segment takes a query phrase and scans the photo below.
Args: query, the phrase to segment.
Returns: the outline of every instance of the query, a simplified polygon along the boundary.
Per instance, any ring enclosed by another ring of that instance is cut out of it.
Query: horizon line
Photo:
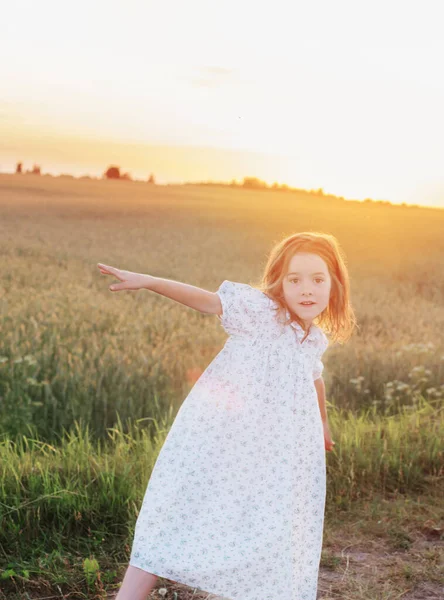
[[[280,185],[277,181],[272,184],[253,176],[246,176],[239,183],[236,178],[229,181],[215,181],[209,180],[173,182],[159,183],[145,179],[134,179],[132,176],[124,177],[130,173],[125,173],[118,177],[108,177],[105,175],[106,171],[100,176],[87,174],[75,176],[69,173],[62,173],[58,175],[49,172],[45,173],[35,172],[30,170],[22,172],[12,171],[0,171],[0,175],[49,177],[54,178],[67,178],[77,180],[105,181],[109,180],[119,181],[123,181],[127,183],[142,183],[147,185],[160,187],[196,185],[197,186],[215,186],[237,188],[249,191],[263,191],[287,193],[291,192],[304,193],[308,195],[315,195],[324,198],[332,198],[344,202],[372,203],[387,206],[406,208],[418,208],[443,210],[444,207],[423,205],[422,204],[394,203],[388,200],[375,200],[369,197],[362,200],[350,198],[350,199],[330,193],[325,193],[322,187],[316,189],[296,188],[284,183]],[[263,185],[244,185],[247,180],[256,181]],[[111,165],[109,168],[116,165]]]

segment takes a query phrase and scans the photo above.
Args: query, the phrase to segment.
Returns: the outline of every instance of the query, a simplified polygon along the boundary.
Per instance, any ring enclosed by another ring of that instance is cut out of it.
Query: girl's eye
[[[316,278],[315,281],[319,281],[322,282],[325,281],[321,278]],[[289,280],[291,281],[289,282],[298,281],[298,278],[294,278]]]

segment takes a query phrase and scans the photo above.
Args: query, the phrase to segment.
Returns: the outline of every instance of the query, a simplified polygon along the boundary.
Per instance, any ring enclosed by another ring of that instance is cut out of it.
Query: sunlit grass
[[[33,436],[20,436],[14,441],[6,439],[0,445],[0,487],[4,490],[0,515],[0,544],[8,565],[1,575],[6,581],[9,572],[17,574],[23,564],[35,564],[44,547],[45,556],[64,556],[72,570],[71,579],[80,578],[85,566],[79,557],[100,556],[102,564],[109,564],[110,556],[124,564],[129,551],[135,522],[152,468],[171,424],[171,418],[163,423],[154,422],[156,433],[153,441],[141,422],[132,422],[109,429],[105,440],[93,441],[87,426],[76,425],[72,433],[64,435],[56,447]],[[398,494],[418,495],[432,488],[437,495],[443,492],[443,459],[444,411],[420,399],[415,413],[402,412],[394,417],[380,416],[373,410],[366,418],[331,408],[331,430],[336,443],[335,451],[328,454],[328,473],[327,514],[334,514],[337,520],[339,510],[352,510],[356,502],[371,501],[375,496],[394,497]],[[53,582],[59,571],[57,567],[55,573],[40,572]]]
[[[24,590],[33,580],[90,595],[89,586],[99,593],[127,560],[135,519],[154,461],[176,413],[195,381],[221,348],[226,337],[217,320],[148,291],[112,293],[107,290],[112,279],[99,274],[97,262],[178,280],[214,291],[224,279],[256,283],[272,242],[299,230],[329,231],[338,237],[348,256],[354,306],[360,327],[346,346],[332,346],[324,356],[328,412],[335,450],[328,454],[328,515],[350,514],[358,502],[399,495],[440,494],[443,478],[442,463],[444,368],[444,270],[440,268],[444,251],[444,211],[372,205],[303,196],[191,187],[162,188],[122,182],[92,182],[9,176],[1,179],[0,255],[2,259],[0,286],[0,546],[2,553],[0,576],[5,582],[22,581]],[[353,588],[348,597],[365,598],[368,583]]]

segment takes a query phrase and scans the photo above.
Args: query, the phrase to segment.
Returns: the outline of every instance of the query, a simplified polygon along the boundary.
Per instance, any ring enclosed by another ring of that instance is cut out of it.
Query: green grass
[[[359,533],[363,543],[378,529],[384,511],[388,511],[384,540],[392,550],[409,551],[409,528],[398,524],[395,509],[384,504],[398,498],[412,523],[426,515],[438,531],[443,525],[434,517],[443,487],[442,465],[444,360],[444,270],[440,268],[444,254],[444,211],[353,202],[301,193],[252,192],[193,186],[156,187],[137,183],[72,181],[48,177],[0,176],[0,254],[2,261],[0,288],[0,591],[26,599],[71,592],[78,597],[100,597],[108,586],[117,582],[127,561],[137,512],[155,459],[179,407],[199,375],[221,349],[226,337],[216,317],[199,313],[149,291],[110,293],[111,278],[99,274],[97,262],[182,281],[214,291],[224,279],[256,283],[273,242],[302,229],[336,234],[348,257],[354,307],[360,326],[347,346],[333,345],[324,356],[329,421],[336,447],[328,456],[327,541],[364,505],[363,522],[371,523],[371,530]],[[364,581],[337,592],[340,598],[399,598],[385,582]],[[395,580],[418,580],[418,563],[401,566]],[[436,570],[423,568],[424,581],[436,582]],[[419,496],[431,499],[423,516],[424,503],[414,502]],[[335,550],[330,563],[343,565]]]
[[[193,383],[191,373],[202,372],[221,348],[226,336],[217,320],[147,290],[112,293],[108,288],[113,279],[98,272],[97,262],[178,280],[215,291],[224,278],[253,283],[258,279],[273,241],[298,230],[311,229],[335,233],[347,254],[352,288],[352,299],[360,327],[346,346],[334,345],[325,354],[325,376],[330,403],[359,412],[378,402],[383,413],[391,409],[391,391],[408,405],[420,394],[430,400],[443,397],[444,367],[443,327],[444,269],[439,269],[444,253],[444,211],[352,202],[307,194],[242,191],[193,186],[161,187],[128,182],[69,180],[47,177],[2,175],[0,181],[2,192],[0,314],[2,333],[0,337],[0,430],[12,437],[27,432],[28,423],[35,425],[40,436],[52,443],[77,420],[87,422],[94,437],[104,438],[119,412],[123,421],[151,416],[159,420],[171,408],[176,412]]]
[[[104,591],[107,583],[116,583],[129,554],[135,522],[151,471],[171,423],[155,424],[157,433],[154,442],[140,423],[131,422],[109,430],[107,440],[92,440],[87,427],[76,426],[71,433],[64,435],[59,445],[53,446],[35,437],[22,436],[17,441],[5,440],[0,445],[2,504],[0,514],[0,545],[3,557],[0,563],[0,578],[9,591],[25,590],[30,580],[55,590],[57,585],[87,594],[88,577],[85,573],[85,558],[96,560],[101,578],[93,584]],[[326,522],[342,513],[353,513],[356,505],[369,504],[374,514],[367,514],[370,519],[378,518],[378,504],[373,501],[375,497],[392,498],[401,495],[415,497],[422,494],[439,494],[444,492],[443,454],[441,441],[444,434],[444,410],[421,400],[417,410],[401,413],[394,417],[383,417],[374,413],[364,418],[332,408],[330,419],[332,434],[337,443],[335,451],[328,454],[328,481]],[[409,549],[409,537],[398,528],[385,528],[387,540],[395,548]]]

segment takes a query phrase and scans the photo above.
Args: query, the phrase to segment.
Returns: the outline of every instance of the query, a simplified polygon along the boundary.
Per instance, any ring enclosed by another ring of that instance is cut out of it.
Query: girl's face
[[[308,330],[313,319],[319,315],[328,305],[330,296],[331,284],[331,279],[326,262],[319,255],[310,253],[301,253],[296,254],[291,258],[288,269],[283,280],[283,288],[284,298],[288,307],[302,319]],[[312,301],[314,304],[306,305],[300,304],[304,301]]]

